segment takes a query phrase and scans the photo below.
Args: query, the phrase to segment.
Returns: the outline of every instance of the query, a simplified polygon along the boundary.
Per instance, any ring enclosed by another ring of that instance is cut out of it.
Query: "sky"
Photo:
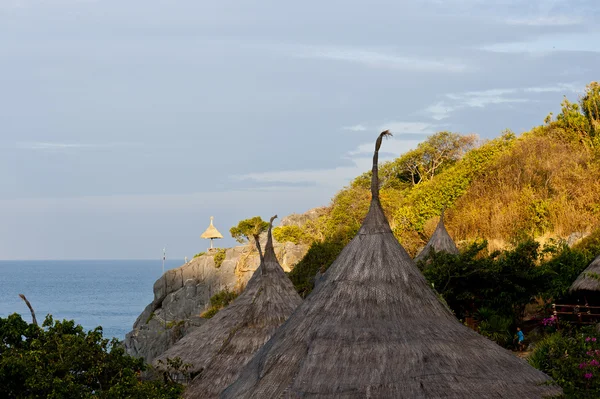
[[[275,213],[281,217],[328,204],[333,194],[369,168],[375,138],[382,129],[390,129],[395,137],[383,143],[383,159],[395,158],[437,131],[446,130],[492,139],[508,128],[520,134],[541,123],[548,112],[558,113],[563,95],[575,101],[589,82],[600,79],[600,7],[595,0],[512,0],[316,1],[288,2],[265,0],[259,2],[186,0],[0,0],[0,259],[157,259],[165,246],[170,259],[190,257],[209,246],[200,236],[212,217],[225,239],[217,243],[221,246],[235,245],[227,231],[240,220],[257,215],[267,219]]]

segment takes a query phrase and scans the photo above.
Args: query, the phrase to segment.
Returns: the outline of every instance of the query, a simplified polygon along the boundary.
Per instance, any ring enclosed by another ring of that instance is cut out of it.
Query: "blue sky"
[[[442,129],[494,138],[506,127],[520,133],[541,122],[549,111],[557,112],[563,94],[575,101],[588,82],[599,79],[600,61],[600,9],[595,0],[470,0],[285,2],[269,0],[260,2],[180,0],[1,0],[0,5],[0,231],[0,259],[157,258],[165,245],[169,256],[182,259],[206,248],[207,243],[199,238],[212,215],[224,236],[239,219],[254,216],[284,215],[327,204],[332,195],[368,167],[374,139],[382,128],[390,128],[396,137],[384,143],[385,157],[392,158],[411,148],[428,135]],[[233,245],[232,238],[218,244]]]

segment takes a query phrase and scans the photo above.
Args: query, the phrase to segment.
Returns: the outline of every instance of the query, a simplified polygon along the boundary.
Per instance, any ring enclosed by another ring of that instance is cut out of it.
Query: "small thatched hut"
[[[193,379],[185,392],[184,396],[190,398],[211,398],[218,397],[219,393],[236,379],[241,369],[264,343],[268,341],[276,329],[287,319],[302,301],[291,282],[282,269],[275,255],[271,232],[273,217],[269,228],[264,257],[261,252],[261,264],[249,281],[243,293],[227,307],[219,312],[215,316],[174,345],[156,360],[179,357],[186,363],[192,364],[191,372],[198,375]],[[256,240],[257,245],[260,253],[260,243]]]
[[[426,245],[413,260],[416,262],[427,259],[432,250],[436,252],[446,252],[452,254],[458,254],[459,252],[457,247],[447,231],[444,224],[444,211],[442,211],[438,224],[432,236]]]
[[[590,264],[577,278],[570,287],[569,291],[573,294],[586,296],[594,299],[596,303],[600,304],[600,254]]]
[[[413,261],[393,235],[379,201],[377,169],[378,151],[386,130],[377,140],[373,164],[372,199],[369,211],[357,235],[346,247],[326,272],[323,281],[304,301],[242,371],[238,380],[223,392],[222,398],[490,398],[541,398],[545,394],[559,394],[561,389],[543,384],[549,378],[509,352],[463,325],[440,303]]]

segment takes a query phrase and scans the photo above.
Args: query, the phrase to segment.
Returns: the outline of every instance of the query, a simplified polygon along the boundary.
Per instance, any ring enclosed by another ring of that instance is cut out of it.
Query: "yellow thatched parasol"
[[[213,249],[213,239],[222,239],[223,237],[221,233],[214,227],[213,222],[214,218],[212,215],[210,218],[210,224],[209,226],[203,234],[202,232],[201,238],[206,239],[210,239],[210,249]]]

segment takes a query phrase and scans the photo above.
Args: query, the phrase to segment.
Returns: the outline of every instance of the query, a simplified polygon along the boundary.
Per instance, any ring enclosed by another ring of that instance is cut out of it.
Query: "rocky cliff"
[[[209,307],[211,296],[222,290],[241,290],[261,262],[257,251],[251,244],[227,249],[225,259],[219,267],[215,267],[214,252],[199,256],[178,268],[168,271],[154,283],[154,299],[144,310],[134,323],[132,331],[126,335],[124,343],[127,352],[131,355],[144,358],[149,362],[159,355],[188,333],[206,321],[199,315]],[[275,242],[274,247],[278,260],[285,271],[290,271],[302,258],[308,250],[308,245]],[[264,249],[265,241],[263,236],[260,243]]]

